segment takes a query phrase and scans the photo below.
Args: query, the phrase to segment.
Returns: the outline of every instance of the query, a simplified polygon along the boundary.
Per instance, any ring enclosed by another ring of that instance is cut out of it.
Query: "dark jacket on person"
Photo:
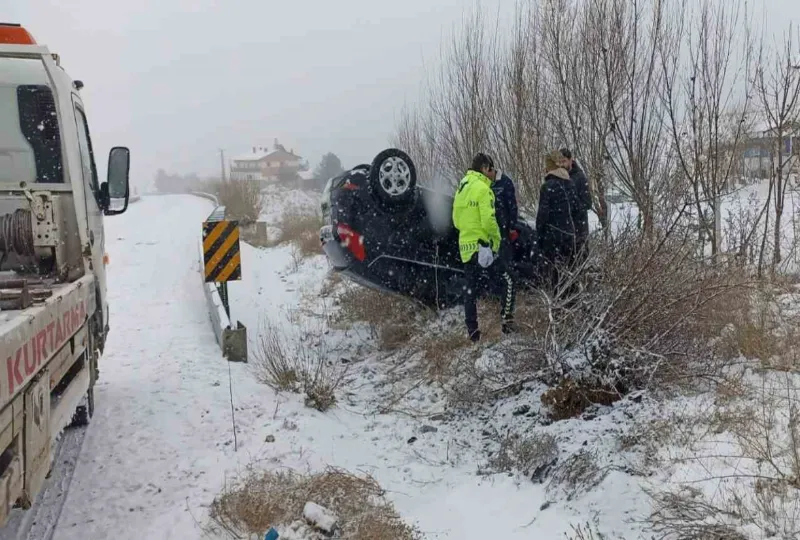
[[[574,159],[569,174],[573,184],[578,205],[575,214],[575,231],[579,241],[584,240],[589,236],[588,212],[592,209],[592,200],[589,188],[588,177]]]
[[[509,231],[515,228],[518,218],[518,208],[515,187],[513,181],[507,174],[503,172],[500,178],[493,182],[492,189],[495,194],[495,205],[496,217],[501,233],[501,238],[507,241],[509,237]]]
[[[576,226],[575,219],[580,206],[574,185],[566,169],[555,169],[548,173],[541,187],[539,203],[536,219],[536,226],[540,249],[543,256],[551,261],[555,257],[570,258],[574,252],[576,240]]]

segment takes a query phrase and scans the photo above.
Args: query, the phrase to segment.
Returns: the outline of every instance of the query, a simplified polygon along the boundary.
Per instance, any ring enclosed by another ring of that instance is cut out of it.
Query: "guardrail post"
[[[223,306],[229,319],[230,319],[230,309],[228,293],[228,289],[227,282],[223,282],[217,284],[218,289]]]

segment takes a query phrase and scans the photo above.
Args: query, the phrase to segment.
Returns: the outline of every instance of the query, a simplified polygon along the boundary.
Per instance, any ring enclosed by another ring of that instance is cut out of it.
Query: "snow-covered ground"
[[[403,517],[432,539],[497,538],[507,540],[564,538],[573,525],[594,521],[609,538],[639,538],[640,522],[650,513],[650,502],[642,488],[667,485],[675,470],[665,469],[649,477],[638,471],[645,456],[622,448],[620,441],[642,423],[702,406],[702,399],[683,398],[667,405],[644,398],[627,399],[584,418],[551,423],[540,413],[540,388],[533,383],[513,398],[463,414],[423,415],[444,412],[444,396],[436,388],[413,388],[399,405],[420,411],[413,416],[400,412],[378,413],[376,401],[389,384],[388,373],[402,361],[377,353],[367,334],[355,328],[347,332],[324,327],[333,363],[347,359],[347,383],[337,393],[339,403],[325,414],[306,407],[300,395],[278,394],[256,381],[252,365],[229,364],[221,358],[206,313],[196,253],[200,224],[212,209],[210,202],[190,196],[152,196],[130,207],[126,214],[106,221],[112,332],[103,360],[96,394],[97,406],[55,536],[56,540],[122,538],[199,538],[207,521],[207,506],[228,480],[252,464],[267,469],[290,468],[305,472],[332,466],[373,474]],[[330,307],[320,295],[329,269],[322,255],[297,263],[289,247],[258,249],[242,244],[243,281],[229,284],[232,319],[244,322],[253,343],[265,318],[299,340],[307,326],[323,327]],[[589,454],[600,468],[578,479],[576,485],[538,484],[514,474],[477,474],[500,439],[512,431],[533,438],[555,437],[561,463]],[[287,203],[282,193],[272,192],[263,216],[274,223]],[[294,193],[290,206],[316,204],[315,195]],[[236,422],[236,450],[232,430],[231,394]]]

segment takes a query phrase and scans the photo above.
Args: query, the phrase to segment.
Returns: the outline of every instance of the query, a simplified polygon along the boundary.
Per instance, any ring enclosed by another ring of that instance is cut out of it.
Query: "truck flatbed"
[[[6,406],[37,372],[41,366],[46,364],[63,349],[85,325],[94,305],[94,277],[89,275],[70,283],[57,284],[52,281],[15,276],[8,273],[0,273],[0,306],[12,307],[0,311],[0,349],[3,353],[4,369],[0,369],[0,410]],[[51,377],[57,381],[63,374],[51,368]],[[71,347],[71,349],[84,349],[85,347]]]

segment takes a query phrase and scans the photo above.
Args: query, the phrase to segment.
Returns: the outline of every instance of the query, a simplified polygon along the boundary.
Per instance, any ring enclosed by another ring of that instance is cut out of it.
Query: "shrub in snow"
[[[358,476],[336,469],[330,469],[320,473],[304,475],[291,471],[265,471],[251,470],[225,489],[212,503],[209,513],[211,519],[210,532],[219,534],[223,532],[234,538],[256,535],[263,537],[264,532],[273,526],[281,533],[280,538],[299,540],[321,540],[330,536],[328,531],[336,530],[342,538],[381,540],[417,540],[421,538],[419,531],[403,522],[391,504],[385,500],[383,491],[373,478]]]
[[[518,435],[510,435],[502,440],[498,449],[490,458],[484,472],[503,472],[518,471],[528,478],[540,481],[546,473],[558,459],[558,447],[556,439],[550,434],[545,433],[527,437],[522,437]]]
[[[741,309],[747,309],[752,278],[742,270],[723,263],[716,264],[698,255],[695,243],[680,231],[673,229],[651,239],[643,238],[638,231],[624,231],[609,239],[596,239],[587,262],[566,275],[563,285],[555,294],[540,292],[520,301],[519,325],[522,335],[514,369],[522,375],[533,375],[555,389],[543,397],[555,419],[577,416],[591,404],[608,404],[634,390],[650,387],[655,383],[668,384],[695,381],[715,367],[708,359],[715,358],[714,340]]]
[[[336,403],[335,391],[342,382],[344,371],[337,365],[329,361],[328,352],[321,337],[322,331],[316,331],[312,328],[305,327],[296,335],[288,335],[285,330],[265,320],[262,324],[256,337],[256,344],[252,353],[252,365],[260,381],[279,391],[303,392],[306,397],[305,402],[308,406],[324,412]]]
[[[260,182],[253,180],[230,180],[217,183],[212,187],[221,205],[225,206],[227,219],[239,220],[241,225],[247,225],[258,220],[264,204],[264,200],[260,190]]]

